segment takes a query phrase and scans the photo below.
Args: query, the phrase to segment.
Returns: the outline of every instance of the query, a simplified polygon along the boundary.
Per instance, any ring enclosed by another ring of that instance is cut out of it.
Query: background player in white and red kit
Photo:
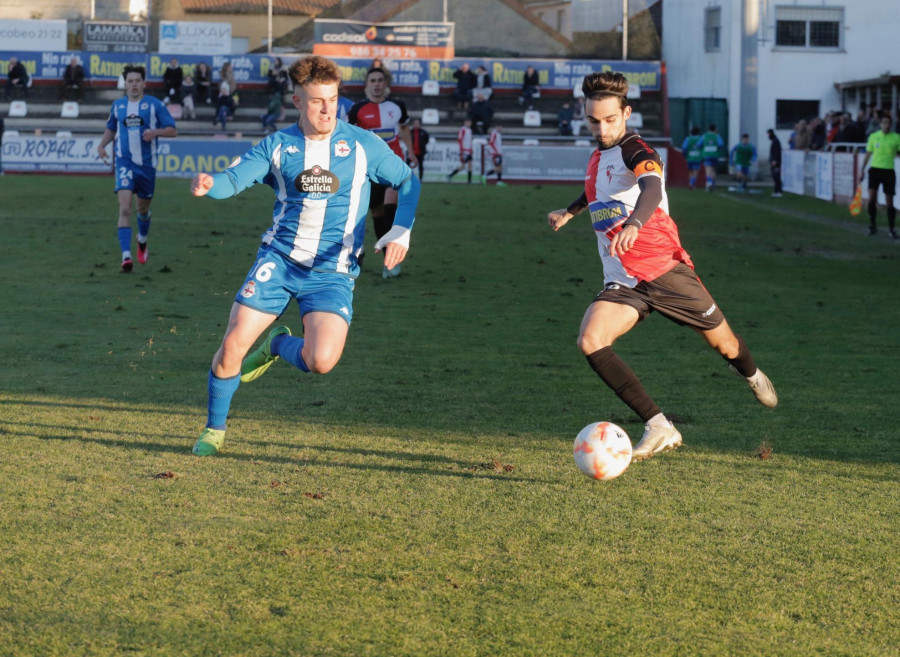
[[[502,152],[502,128],[499,122],[496,122],[490,132],[489,139],[487,147],[489,156],[494,167],[482,176],[482,184],[486,184],[487,178],[492,175],[497,175],[497,186],[506,186],[506,183],[502,182],[502,165],[503,161]]]
[[[389,99],[388,75],[382,67],[373,67],[367,72],[365,90],[366,99],[358,102],[348,112],[348,122],[373,132],[384,140],[395,154],[406,160],[411,168],[415,169],[418,165],[418,160],[413,150],[409,127],[409,118],[406,107],[402,100]],[[397,208],[397,191],[391,188],[377,183],[372,185],[369,207],[372,213],[374,232],[378,240],[392,228]],[[382,274],[384,278],[396,277],[400,272],[400,264],[391,269],[385,267]],[[401,140],[408,151],[404,157]]]
[[[758,401],[769,408],[777,405],[777,395],[769,379],[758,369],[744,341],[732,331],[720,309],[695,274],[689,256],[680,243],[677,227],[668,213],[668,203],[664,187],[662,165],[657,153],[635,133],[626,131],[626,121],[632,110],[627,104],[628,81],[619,73],[607,72],[588,75],[583,82],[588,127],[599,145],[589,161],[584,193],[566,208],[548,213],[549,226],[556,231],[587,207],[597,236],[603,267],[605,289],[596,297],[584,315],[577,343],[598,375],[646,423],[644,435],[632,454],[637,461],[682,445],[682,437],[646,391],[637,376],[611,349],[614,342],[655,310],[676,323],[694,328],[729,364],[732,369],[747,381]]]
[[[449,174],[447,179],[449,183],[457,173],[466,168],[468,173],[468,183],[472,182],[473,142],[473,132],[471,127],[472,123],[470,119],[465,119],[458,132],[458,140],[460,164],[453,172]]]

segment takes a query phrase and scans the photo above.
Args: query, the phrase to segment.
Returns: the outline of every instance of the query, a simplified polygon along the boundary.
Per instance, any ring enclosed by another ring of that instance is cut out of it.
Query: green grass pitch
[[[611,419],[639,439],[642,425],[593,374],[574,344],[582,313],[601,286],[601,266],[587,217],[578,217],[558,234],[546,228],[546,212],[576,198],[577,186],[507,187],[426,184],[402,277],[384,282],[371,247],[356,292],[354,322],[341,364],[326,377],[305,376],[282,363],[235,394],[224,453],[200,460],[189,452],[205,421],[206,374],[232,302],[271,218],[272,191],[261,187],[221,202],[190,197],[187,180],[160,180],[154,202],[149,264],[120,275],[111,179],[4,175],[0,180],[0,357],[0,655],[476,656],[613,655],[898,655],[898,365],[900,361],[897,242],[864,236],[864,224],[839,206],[788,196],[781,200],[670,190],[672,213],[703,280],[780,392],[780,407],[765,410],[695,333],[654,316],[616,343],[618,352],[682,429],[685,448],[633,465],[614,482],[596,483],[579,474],[571,455],[573,437],[588,422]],[[301,322],[293,305],[283,318],[296,334]]]

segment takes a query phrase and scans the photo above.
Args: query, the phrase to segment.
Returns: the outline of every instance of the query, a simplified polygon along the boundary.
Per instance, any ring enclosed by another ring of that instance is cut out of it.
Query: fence
[[[784,150],[782,156],[782,175],[784,191],[796,194],[811,196],[824,200],[848,204],[855,192],[865,154],[865,144],[853,143],[836,143],[829,145],[829,150],[822,152],[810,152],[795,150]],[[878,202],[883,205],[886,201],[882,190],[878,191]],[[864,199],[868,199],[868,185],[864,184],[862,192]],[[895,160],[894,169],[900,175],[900,162]]]

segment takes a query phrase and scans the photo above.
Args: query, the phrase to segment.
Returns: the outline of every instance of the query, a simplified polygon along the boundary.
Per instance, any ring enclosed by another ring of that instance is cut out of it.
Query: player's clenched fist
[[[213,186],[213,178],[209,174],[203,173],[199,173],[194,176],[191,183],[191,193],[196,196],[205,196]]]

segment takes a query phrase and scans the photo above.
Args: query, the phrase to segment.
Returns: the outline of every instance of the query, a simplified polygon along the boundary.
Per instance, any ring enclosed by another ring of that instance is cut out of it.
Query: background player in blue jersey
[[[119,200],[118,237],[122,253],[122,272],[131,272],[133,265],[130,248],[132,232],[130,225],[133,195],[137,195],[138,243],[138,261],[143,264],[147,262],[148,255],[147,240],[151,220],[150,207],[155,188],[158,137],[174,137],[178,134],[175,123],[164,104],[156,98],[144,96],[145,70],[143,66],[126,66],[123,71],[126,96],[113,102],[104,134],[98,145],[98,154],[105,162],[109,159],[105,148],[115,139],[114,158],[115,191]]]
[[[375,243],[376,251],[384,251],[385,267],[398,266],[407,252],[421,185],[410,169],[378,135],[336,119],[340,73],[337,65],[324,57],[310,56],[293,62],[288,72],[296,90],[292,100],[301,114],[298,123],[267,137],[235,161],[223,174],[199,174],[192,180],[192,194],[220,199],[230,197],[258,182],[270,185],[276,193],[272,226],[263,235],[257,258],[235,299],[222,345],[214,356],[208,379],[208,423],[193,448],[194,455],[215,455],[223,445],[230,402],[241,381],[250,382],[259,377],[280,357],[304,372],[328,373],[341,357],[352,316],[352,295],[362,253],[371,182],[387,185],[398,191],[398,206],[392,228]],[[292,298],[297,300],[302,318],[304,338],[293,337],[286,326],[275,327],[255,352],[244,358],[252,345],[284,310]]]

